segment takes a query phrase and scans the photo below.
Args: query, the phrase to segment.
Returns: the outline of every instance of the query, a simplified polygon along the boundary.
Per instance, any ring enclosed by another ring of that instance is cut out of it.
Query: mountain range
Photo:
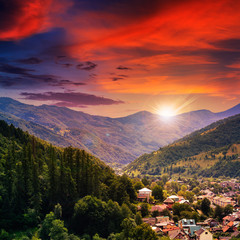
[[[142,111],[125,117],[117,118],[104,117],[92,115],[62,107],[47,105],[36,106],[25,104],[10,98],[0,98],[0,118],[13,125],[52,143],[59,146],[65,147],[70,145],[84,149],[102,160],[113,167],[121,166],[129,163],[138,157],[145,153],[149,153],[178,139],[196,130],[206,126],[218,120],[240,113],[240,104],[224,112],[216,113],[206,110],[199,110],[181,114],[174,117],[168,121],[160,116],[146,111]]]

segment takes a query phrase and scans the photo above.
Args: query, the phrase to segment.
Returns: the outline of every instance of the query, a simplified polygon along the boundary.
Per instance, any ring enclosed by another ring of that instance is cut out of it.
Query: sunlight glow
[[[166,120],[169,122],[173,122],[172,120],[176,121],[178,119],[174,116],[176,116],[185,112],[193,111],[192,110],[192,103],[196,101],[196,97],[194,97],[189,94],[190,95],[180,96],[173,96],[160,99],[157,99],[155,103],[148,107],[150,109],[155,113],[159,115],[161,120]]]
[[[159,111],[159,115],[160,115],[165,118],[169,118],[168,119],[176,115],[176,113],[177,115],[176,110],[169,106],[165,106],[167,107],[162,107]]]

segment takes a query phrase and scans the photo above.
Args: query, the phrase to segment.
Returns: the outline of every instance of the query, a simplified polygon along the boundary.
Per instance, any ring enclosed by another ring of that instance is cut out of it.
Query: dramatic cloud
[[[115,69],[122,70],[131,70],[131,68],[123,66],[119,65],[121,66],[119,66]]]
[[[83,93],[68,92],[66,93],[55,92],[37,93],[32,93],[24,92],[20,95],[24,97],[24,99],[40,101],[57,101],[57,105],[73,107],[73,106],[77,107],[79,106],[80,107],[86,105],[107,105],[120,104],[125,102],[119,100],[118,101],[107,98],[97,96],[89,94]]]
[[[44,61],[40,59],[35,57],[30,57],[32,58],[21,59],[17,61],[17,62],[25,64],[39,64]]]
[[[46,20],[46,16],[49,10],[52,0],[32,0],[28,1],[16,0],[4,0],[0,2],[0,39],[7,40],[13,40],[20,39],[24,37],[32,35],[34,33],[41,31],[47,24]]]
[[[88,61],[87,62],[78,64],[76,67],[77,69],[81,70],[85,70],[89,71],[95,69],[97,66],[98,65],[92,62]]]
[[[71,85],[74,86],[82,86],[86,85],[86,83],[80,82],[75,82],[68,80],[61,80],[53,84],[53,86],[67,86],[65,85],[69,86]]]
[[[57,56],[55,62],[55,63],[60,65],[66,68],[68,68],[74,65],[75,64],[69,63],[64,62],[66,61],[66,56]]]
[[[124,79],[125,78],[119,77],[115,77],[111,79],[113,80],[111,81],[116,81]]]
[[[4,64],[0,63],[0,72],[8,73],[13,74],[19,74],[28,76],[29,74],[29,72],[33,72],[35,70],[30,69],[20,68],[21,67],[12,66],[8,64]]]
[[[14,77],[6,76],[1,78],[4,80],[1,80],[0,84],[5,87],[9,87],[17,85],[19,86],[22,85],[24,86],[28,84],[35,85],[40,83],[44,83],[48,85],[49,86],[61,87],[68,86],[81,86],[86,85],[86,83],[80,82],[76,82],[68,80],[64,80],[60,79],[60,77],[54,75],[48,74],[34,74],[30,73],[35,71],[35,70],[18,67],[7,64],[2,64],[1,62],[0,67],[0,72],[17,75],[21,76],[19,77]],[[9,81],[9,84],[7,84],[7,81]]]

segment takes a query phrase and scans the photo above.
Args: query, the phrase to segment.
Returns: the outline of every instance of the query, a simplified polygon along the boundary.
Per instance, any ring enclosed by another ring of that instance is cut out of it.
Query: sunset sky
[[[201,109],[208,109],[214,112],[222,111],[240,103],[240,0],[234,0],[55,0],[0,0],[0,96],[11,97],[22,102],[36,105],[45,104],[53,104],[59,106],[64,106],[92,114],[115,117],[128,115],[143,110],[157,113],[163,108],[171,108],[177,113]]]

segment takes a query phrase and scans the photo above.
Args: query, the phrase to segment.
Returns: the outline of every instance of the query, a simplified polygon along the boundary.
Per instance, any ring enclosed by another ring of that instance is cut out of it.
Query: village
[[[194,182],[193,186],[188,185],[186,186],[183,181],[170,180],[166,182],[163,188],[169,191],[163,190],[162,202],[157,201],[153,196],[153,192],[156,198],[156,189],[160,187],[156,186],[156,182],[152,182],[149,188],[145,187],[138,190],[138,201],[143,203],[138,203],[138,211],[140,211],[143,217],[143,222],[149,224],[154,231],[161,237],[166,237],[166,239],[189,239],[206,240],[219,239],[221,240],[240,239],[240,209],[239,205],[240,199],[240,184],[238,180],[233,179],[215,182],[214,181],[206,183],[204,178]],[[165,195],[175,188],[175,190],[180,189],[177,194],[167,196]],[[195,187],[196,182],[199,184]]]

